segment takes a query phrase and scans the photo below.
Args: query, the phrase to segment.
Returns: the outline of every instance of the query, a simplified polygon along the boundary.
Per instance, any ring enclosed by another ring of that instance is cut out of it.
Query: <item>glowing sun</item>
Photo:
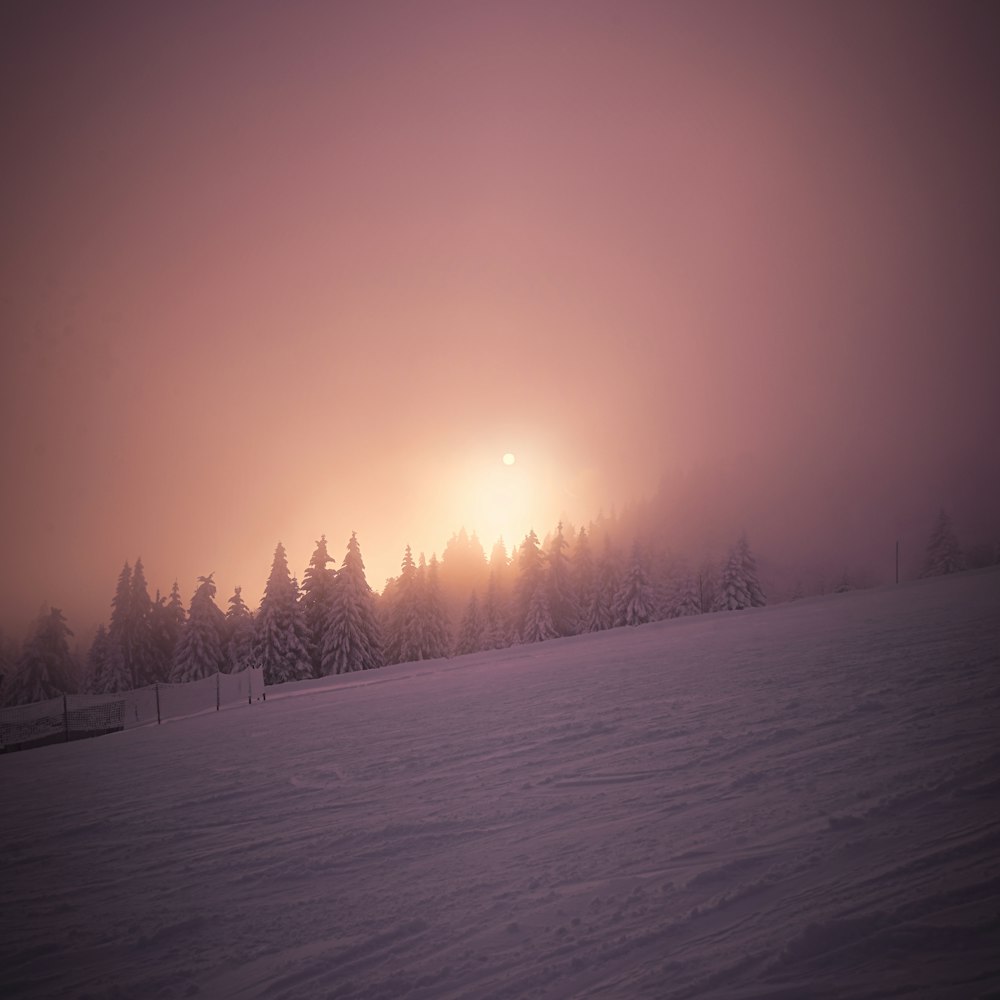
[[[516,459],[514,453],[506,452],[502,457],[502,461],[504,465],[509,466],[514,466]]]

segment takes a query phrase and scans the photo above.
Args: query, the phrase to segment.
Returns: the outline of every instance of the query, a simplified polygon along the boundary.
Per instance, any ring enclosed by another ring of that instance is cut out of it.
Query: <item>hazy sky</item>
[[[43,599],[64,608],[81,631],[106,616],[120,565],[142,555],[152,588],[178,580],[187,602],[198,574],[215,571],[223,604],[237,582],[256,605],[279,538],[299,576],[321,532],[340,563],[350,531],[357,530],[373,586],[397,570],[405,543],[431,554],[461,525],[517,542],[530,525],[544,533],[562,513],[578,522],[697,469],[733,479],[773,521],[747,526],[767,542],[787,519],[837,545],[853,524],[883,525],[951,504],[959,524],[997,525],[1000,417],[1000,33],[993,3],[345,2],[240,3],[12,2],[0,6],[0,233],[2,520],[0,619],[21,629]]]

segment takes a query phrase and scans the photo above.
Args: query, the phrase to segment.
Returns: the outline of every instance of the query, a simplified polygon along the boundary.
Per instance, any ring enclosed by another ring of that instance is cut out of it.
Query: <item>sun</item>
[[[514,466],[516,459],[514,453],[508,452],[502,456],[502,461],[504,465],[509,466]]]

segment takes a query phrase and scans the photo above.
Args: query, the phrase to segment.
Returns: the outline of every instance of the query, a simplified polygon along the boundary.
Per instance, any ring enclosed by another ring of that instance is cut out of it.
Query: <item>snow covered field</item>
[[[0,886],[0,991],[6,997],[487,998],[554,997],[978,997],[1000,992],[1000,571],[980,572],[742,612],[699,617],[339,678],[330,690],[83,742],[0,757],[3,874]]]

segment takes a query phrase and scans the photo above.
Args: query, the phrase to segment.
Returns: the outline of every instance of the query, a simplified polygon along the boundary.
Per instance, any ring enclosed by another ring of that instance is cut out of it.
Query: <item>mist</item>
[[[745,528],[757,552],[785,575],[849,571],[891,580],[896,540],[912,573],[936,510],[948,508],[963,543],[1000,538],[1000,322],[1000,193],[998,14],[987,5],[555,4],[136,7],[130,4],[6,4],[0,16],[0,119],[9,152],[0,197],[0,454],[2,458],[0,625],[18,635],[43,601],[62,608],[78,631],[106,619],[118,569],[141,554],[152,589],[192,591],[198,575],[214,572],[221,595],[242,584],[250,604],[259,600],[277,540],[299,574],[322,532],[338,559],[356,530],[374,588],[396,573],[405,544],[431,555],[462,527],[516,546],[523,532],[652,502],[676,548],[711,549]],[[517,487],[495,478],[504,452],[516,454]]]

